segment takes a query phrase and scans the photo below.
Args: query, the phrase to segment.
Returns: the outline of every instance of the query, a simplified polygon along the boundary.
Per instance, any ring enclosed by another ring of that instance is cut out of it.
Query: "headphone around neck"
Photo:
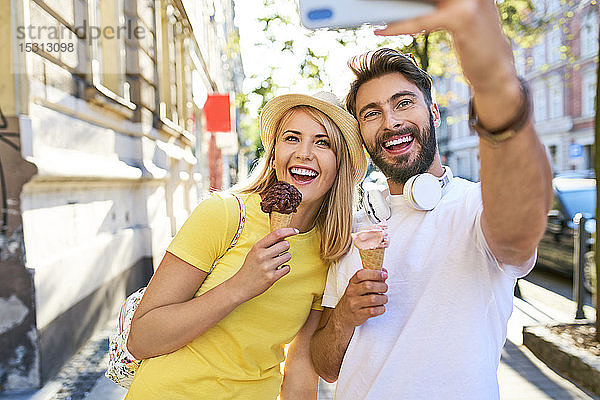
[[[414,209],[424,211],[433,210],[437,205],[443,196],[445,189],[453,177],[452,172],[448,166],[443,166],[444,172],[442,176],[438,178],[429,173],[418,174],[412,177],[405,183],[402,195],[406,198],[408,202]],[[384,221],[390,218],[391,214],[391,210],[387,200],[387,189],[383,192],[378,188],[367,190],[364,191],[362,201],[368,217],[374,224]]]

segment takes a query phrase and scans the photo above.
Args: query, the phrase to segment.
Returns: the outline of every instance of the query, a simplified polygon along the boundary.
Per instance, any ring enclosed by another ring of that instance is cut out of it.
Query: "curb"
[[[548,328],[550,326],[525,326],[523,329],[523,344],[538,358],[560,374],[567,377],[597,395],[600,395],[600,357],[594,356],[583,350],[575,346],[565,339],[551,332]],[[577,324],[559,324],[562,325],[579,325]]]
[[[116,400],[124,399],[127,393],[127,389],[124,388],[111,381],[103,375],[96,381],[96,383],[89,393],[86,395],[85,400],[108,400],[112,399]]]
[[[62,387],[61,383],[57,381],[53,380],[44,385],[43,388],[36,391],[16,392],[12,393],[0,393],[0,400],[48,400],[53,399]]]

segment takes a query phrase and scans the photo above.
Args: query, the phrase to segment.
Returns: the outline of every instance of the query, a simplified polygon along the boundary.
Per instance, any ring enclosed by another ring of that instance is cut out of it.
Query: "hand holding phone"
[[[299,7],[302,25],[309,29],[330,28],[355,28],[364,24],[377,25],[384,25],[388,23],[420,16],[432,12],[435,7],[435,1],[429,0],[299,0]]]

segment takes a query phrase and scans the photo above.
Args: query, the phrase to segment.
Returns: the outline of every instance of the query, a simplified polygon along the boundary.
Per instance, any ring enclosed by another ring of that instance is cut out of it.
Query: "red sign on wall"
[[[209,132],[227,132],[231,131],[231,125],[230,98],[229,94],[209,94],[206,102],[204,106],[204,113],[206,125],[205,126],[205,130]]]

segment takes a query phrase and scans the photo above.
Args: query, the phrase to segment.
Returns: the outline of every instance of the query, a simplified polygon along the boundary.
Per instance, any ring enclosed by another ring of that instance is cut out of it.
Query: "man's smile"
[[[383,142],[382,146],[386,151],[395,155],[402,154],[409,151],[412,147],[413,142],[414,138],[412,134],[407,134],[403,135],[395,135]]]

